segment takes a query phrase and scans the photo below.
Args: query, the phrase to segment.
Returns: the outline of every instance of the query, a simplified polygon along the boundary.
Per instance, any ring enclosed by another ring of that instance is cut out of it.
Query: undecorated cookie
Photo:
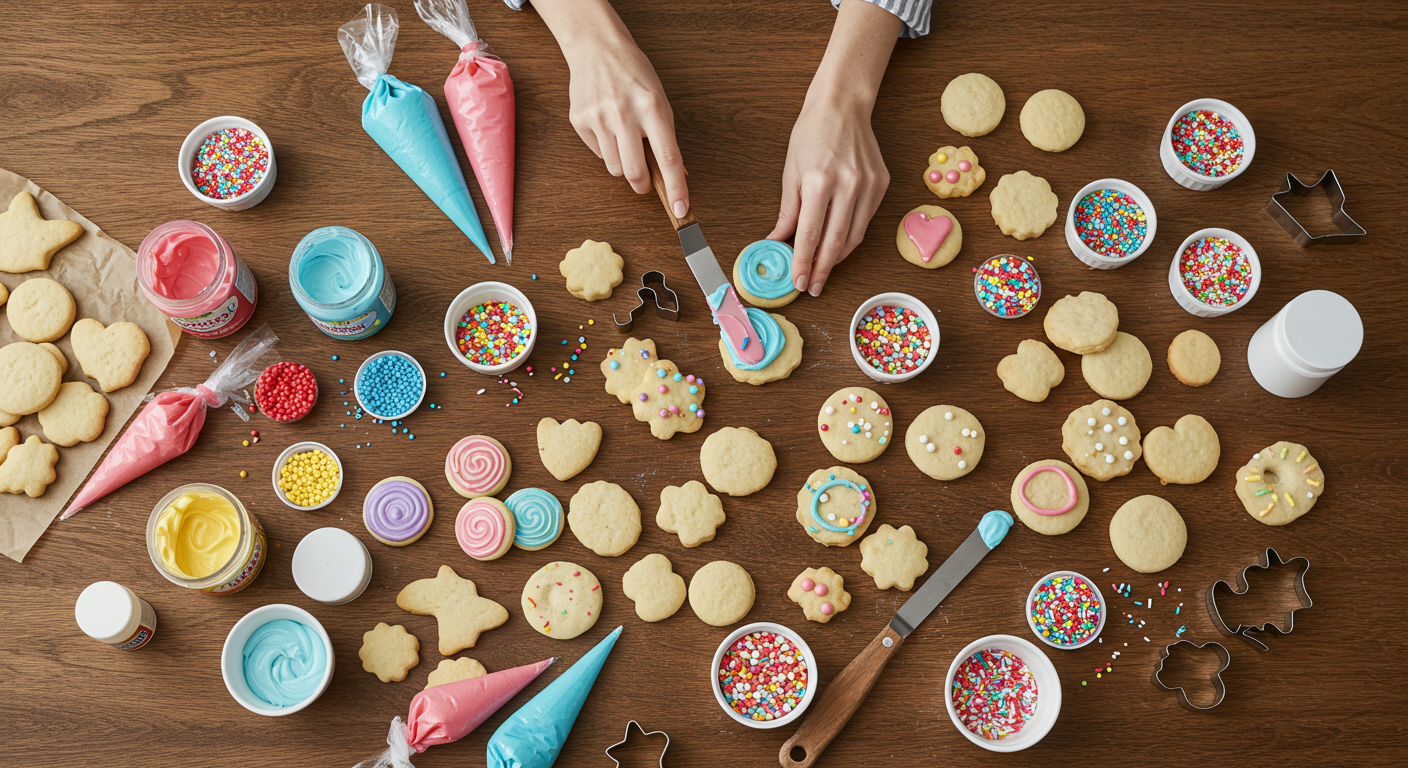
[[[1186,524],[1171,503],[1157,496],[1143,495],[1127,501],[1113,516],[1110,523],[1110,540],[1115,553],[1125,565],[1140,573],[1156,573],[1174,565],[1181,557],[1187,542]]]
[[[481,633],[504,624],[508,618],[508,611],[497,602],[479,596],[474,581],[462,578],[449,565],[441,565],[435,577],[414,581],[401,590],[396,599],[397,606],[416,615],[435,615],[439,629],[439,650],[442,655],[450,656],[465,648],[474,647]]]
[[[871,523],[878,509],[874,492],[866,479],[847,467],[837,466],[812,472],[798,494],[797,520],[812,539],[827,546],[847,546],[859,540]]]
[[[620,255],[616,254],[608,243],[588,239],[578,248],[568,251],[560,266],[560,271],[566,280],[567,291],[574,296],[589,301],[605,299],[611,295],[613,288],[622,282],[624,261]]]
[[[73,325],[70,338],[71,346],[85,376],[96,379],[103,392],[111,392],[135,382],[143,362],[150,352],[150,345],[146,335],[137,324],[129,322],[117,322],[105,328],[99,321],[86,317]]]
[[[700,568],[691,579],[688,590],[689,603],[695,614],[707,624],[714,626],[727,626],[744,618],[751,609],[755,598],[755,588],[751,576],[739,565],[726,561],[714,561]]]
[[[62,375],[61,367],[49,351],[38,345],[28,342],[15,342],[0,348],[0,411],[18,416],[34,413],[49,405],[58,394]]]
[[[1143,459],[1152,472],[1159,477],[1162,484],[1195,484],[1203,481],[1214,471],[1220,456],[1220,444],[1217,433],[1203,417],[1189,414],[1180,418],[1172,429],[1163,426],[1157,427],[1145,436],[1143,444]]]
[[[591,629],[599,617],[603,600],[603,591],[597,578],[587,569],[570,562],[558,561],[548,564],[534,572],[523,589],[521,605],[526,619],[539,633],[558,640],[572,639]]]
[[[966,136],[973,137],[982,136],[992,131],[999,123],[1005,111],[1005,98],[1001,87],[987,76],[977,73],[968,73],[950,80],[941,96],[941,113],[947,125],[954,130]]]
[[[502,502],[495,498],[483,497],[466,501],[457,514],[455,525],[456,538],[463,551],[475,560],[486,561],[498,559],[510,549],[514,542],[516,530],[516,518]]]
[[[695,376],[682,374],[677,366],[669,360],[655,360],[629,392],[635,418],[650,425],[652,434],[658,438],[668,440],[678,432],[693,433],[702,427],[705,414],[703,403],[706,392],[703,380]]]
[[[837,391],[825,401],[818,416],[818,431],[824,445],[835,459],[849,463],[866,463],[880,456],[891,442],[893,426],[891,412],[886,402],[874,391],[864,387],[848,387]]]
[[[20,443],[18,430],[12,427],[7,427],[0,429],[0,465],[2,465],[9,451]]]
[[[1082,355],[1103,351],[1115,341],[1119,321],[1118,308],[1102,294],[1085,291],[1076,296],[1068,295],[1054,303],[1045,316],[1043,326],[1046,334],[1054,345],[1072,353]]]
[[[874,578],[878,589],[897,588],[904,591],[911,590],[916,579],[928,569],[927,545],[918,540],[911,526],[905,525],[897,529],[882,523],[876,531],[861,542],[862,570]]]
[[[1132,414],[1117,403],[1107,400],[1098,400],[1091,404],[1078,408],[1069,415],[1062,427],[1062,448],[1074,464],[1082,473],[1102,482],[1129,473],[1143,452],[1140,442],[1140,432]]]
[[[634,564],[623,576],[623,590],[627,598],[633,600],[638,617],[647,622],[657,622],[672,616],[685,602],[687,591],[683,578],[673,572],[670,560],[662,554],[653,553]]]
[[[776,469],[777,461],[771,444],[751,429],[726,427],[714,433],[705,440],[701,450],[700,463],[705,478],[714,490],[733,496],[747,496],[763,489],[770,482]]]
[[[1042,402],[1048,397],[1050,390],[1062,382],[1065,374],[1064,366],[1054,352],[1041,341],[1028,339],[1021,342],[1016,354],[1005,356],[998,366],[997,373],[1008,391],[1029,402]]]
[[[962,229],[956,218],[944,208],[932,205],[921,205],[910,212],[902,219],[897,229],[896,242],[899,253],[909,263],[928,269],[936,269],[949,263],[957,256],[962,244]]]
[[[436,686],[487,675],[487,671],[481,663],[471,658],[464,657],[453,659],[442,659],[435,670],[431,671],[427,679],[426,689]]]
[[[1303,445],[1285,441],[1280,441],[1256,453],[1248,464],[1239,469],[1236,476],[1236,492],[1248,514],[1260,522],[1274,526],[1284,525],[1309,512],[1325,489],[1325,474],[1316,460]]]
[[[38,344],[53,355],[60,366],[61,374],[66,374],[69,367],[69,363],[63,352],[56,346],[52,343],[45,342]]]
[[[929,157],[929,164],[924,176],[926,186],[937,196],[944,199],[968,196],[984,182],[986,177],[985,171],[979,164],[978,158],[969,147],[956,148],[952,146],[944,146]]]
[[[972,471],[982,457],[985,443],[985,433],[976,417],[964,409],[948,405],[936,405],[922,412],[909,426],[905,436],[905,443],[908,455],[914,465],[931,478],[946,481],[957,479]]]
[[[381,621],[373,630],[364,633],[359,654],[364,670],[373,673],[383,682],[403,681],[409,670],[419,664],[419,641],[415,636],[408,633],[403,625],[390,626]]]
[[[0,492],[15,494],[23,493],[33,498],[41,497],[47,488],[56,478],[54,467],[59,458],[57,449],[52,445],[45,443],[38,435],[32,435],[23,443],[14,445],[3,453],[4,459],[0,463]],[[16,429],[7,426],[0,434],[15,433],[11,438],[0,437],[0,445],[18,440]]]
[[[7,301],[9,296],[9,292],[8,288],[4,285],[0,283],[0,305],[4,305]]]
[[[28,191],[20,191],[12,200],[7,210],[0,214],[0,271],[14,273],[48,269],[50,261],[59,250],[79,237],[84,230],[77,222],[65,220],[44,220],[39,212],[36,200]]]
[[[444,469],[446,477],[453,490],[463,497],[472,499],[496,494],[505,487],[511,474],[512,462],[506,448],[496,439],[480,435],[471,435],[459,440],[447,453]]]
[[[1073,146],[1081,137],[1085,124],[1085,115],[1079,103],[1067,93],[1054,89],[1046,89],[1029,97],[1020,114],[1020,125],[1023,134],[1033,146],[1048,152],[1061,152]]]
[[[1011,500],[1015,514],[1026,526],[1039,533],[1050,536],[1064,534],[1078,526],[1089,510],[1089,492],[1083,477],[1071,466],[1058,460],[1041,460],[1028,465],[1014,479],[1011,489]]]
[[[69,447],[81,442],[89,442],[96,439],[102,434],[109,409],[107,398],[93,390],[86,382],[66,382],[61,385],[58,394],[50,404],[38,412],[38,418],[45,437],[51,442],[60,446]]]
[[[668,486],[661,490],[661,501],[656,520],[657,524],[661,529],[678,535],[683,546],[692,548],[715,538],[717,528],[725,522],[726,516],[720,499],[714,495],[699,481],[688,481],[682,486]]]
[[[25,340],[35,343],[50,342],[60,339],[68,332],[76,313],[76,305],[70,292],[60,283],[48,278],[32,278],[16,287],[5,307],[8,321],[16,334]]]
[[[997,186],[990,195],[991,212],[994,220],[1004,234],[1023,240],[1039,237],[1056,220],[1058,199],[1044,178],[1034,176],[1024,170],[1001,177]]]
[[[780,314],[770,313],[748,307],[748,316],[766,352],[758,364],[746,364],[735,358],[727,342],[721,337],[718,342],[721,357],[724,365],[734,379],[742,383],[760,385],[787,378],[800,365],[804,342],[796,326]]]
[[[549,417],[545,417],[537,424],[537,437],[540,459],[551,474],[559,481],[566,481],[577,475],[591,464],[599,448],[602,436],[601,427],[594,422],[579,422],[573,418],[561,423]]]
[[[1195,330],[1187,330],[1175,337],[1168,348],[1167,361],[1171,371],[1177,380],[1186,385],[1196,387],[1202,386],[1212,381],[1220,366],[1220,352],[1215,342],[1203,332]]]
[[[751,305],[765,309],[776,309],[790,304],[801,293],[795,287],[791,275],[793,248],[786,243],[774,240],[759,240],[745,247],[733,264],[733,285],[739,298]]]
[[[1082,356],[1081,364],[1083,376],[1090,387],[1100,396],[1113,400],[1122,400],[1132,398],[1140,392],[1147,383],[1152,371],[1152,359],[1147,349],[1138,338],[1123,332],[1117,332],[1115,340],[1103,351]]]
[[[611,348],[600,366],[605,379],[605,388],[608,393],[617,396],[621,403],[630,403],[631,390],[641,381],[645,372],[650,369],[657,358],[655,343],[651,339],[640,340],[629,337],[620,348]]]
[[[597,481],[582,486],[569,502],[568,524],[574,534],[582,544],[600,556],[613,557],[623,554],[635,544],[642,530],[639,507],[629,493],[617,484],[604,481]]]
[[[795,578],[787,593],[788,598],[802,606],[806,620],[822,623],[827,623],[837,614],[847,609],[851,602],[851,595],[844,590],[844,578],[831,569],[824,567],[820,569],[808,568]]]

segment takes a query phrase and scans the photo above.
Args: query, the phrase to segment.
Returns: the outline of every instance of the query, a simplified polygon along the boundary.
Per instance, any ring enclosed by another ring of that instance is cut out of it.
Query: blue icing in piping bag
[[[554,764],[587,697],[606,659],[623,629],[618,627],[558,678],[505,721],[489,740],[487,748],[487,768],[548,768]]]
[[[361,17],[340,26],[337,37],[359,82],[370,91],[362,106],[362,127],[401,168],[485,255],[492,264],[495,260],[433,96],[421,89],[386,73],[392,59],[399,26],[396,10],[380,4],[367,4]]]

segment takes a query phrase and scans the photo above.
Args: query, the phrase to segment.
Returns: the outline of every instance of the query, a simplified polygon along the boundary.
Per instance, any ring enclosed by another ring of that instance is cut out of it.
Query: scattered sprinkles
[[[745,635],[733,643],[722,657],[717,673],[718,684],[729,706],[740,715],[756,721],[770,721],[786,716],[798,706],[807,694],[808,660],[801,654],[792,640],[779,633],[763,631]]]
[[[1031,311],[1039,301],[1041,290],[1041,282],[1034,266],[1014,256],[1000,255],[991,258],[973,270],[975,274],[975,293],[980,304],[991,314],[998,317],[1009,318],[1021,317]]]
[[[197,190],[207,197],[224,200],[238,197],[252,190],[267,174],[269,163],[269,150],[262,138],[246,129],[237,127],[218,130],[207,136],[192,158],[191,176]]]
[[[1098,190],[1088,194],[1078,202],[1075,212],[1075,229],[1082,242],[1092,250],[1101,255],[1112,258],[1122,258],[1128,256],[1141,247],[1147,234],[1147,215],[1137,201],[1126,193],[1116,190]]]
[[[1081,576],[1058,576],[1046,580],[1041,583],[1029,606],[1032,620],[1041,636],[1052,643],[1062,646],[1075,646],[1088,642],[1098,631],[1102,607],[1101,602],[1091,585]]]
[[[1197,110],[1184,115],[1175,122],[1171,134],[1172,147],[1180,162],[1194,172],[1204,176],[1216,178],[1232,174],[1240,167],[1243,155],[1243,141],[1235,123],[1221,114],[1207,110]]]
[[[861,320],[855,331],[854,341],[863,359],[875,370],[896,375],[912,372],[924,363],[932,347],[931,331],[924,319],[912,310],[903,307],[882,305],[874,308]]]
[[[1038,694],[1035,677],[1022,659],[1005,650],[995,649],[981,651],[964,660],[955,673],[950,696],[960,720],[969,731],[987,740],[999,740],[1018,733],[1035,714]]]
[[[1226,307],[1234,305],[1246,296],[1252,280],[1252,268],[1249,258],[1237,245],[1226,239],[1211,237],[1198,240],[1189,245],[1179,257],[1179,275],[1183,285],[1196,300],[1213,307]]]
[[[317,400],[318,388],[316,378],[308,367],[301,364],[285,361],[270,366],[261,373],[255,385],[254,399],[260,411],[273,420],[283,422],[292,422],[301,419],[310,412]]]

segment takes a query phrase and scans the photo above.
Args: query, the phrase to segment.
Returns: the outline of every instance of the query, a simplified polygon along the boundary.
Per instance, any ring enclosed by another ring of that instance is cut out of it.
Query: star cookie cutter
[[[1263,653],[1271,649],[1264,642],[1252,636],[1251,632],[1284,636],[1292,632],[1294,625],[1293,615],[1297,610],[1313,607],[1313,602],[1305,588],[1305,576],[1310,565],[1308,558],[1297,557],[1284,561],[1273,548],[1268,548],[1259,557],[1259,562],[1245,567],[1237,578],[1238,589],[1221,580],[1214,583],[1206,593],[1208,611],[1215,627],[1225,636],[1239,636]],[[1252,569],[1267,570],[1297,563],[1298,571],[1294,579],[1294,587],[1300,605],[1287,611],[1283,620],[1284,628],[1271,621],[1260,625],[1238,625],[1234,628],[1228,626],[1221,616],[1217,604],[1219,592],[1225,593],[1224,598],[1246,594],[1250,590],[1246,575]]]
[[[664,758],[670,743],[669,735],[663,731],[645,732],[642,726],[636,720],[632,720],[627,723],[625,734],[621,741],[606,748],[606,755],[611,759],[617,768],[620,768],[620,763],[615,757],[611,755],[611,750],[626,744],[629,739],[632,726],[644,736],[648,736],[661,735],[665,737],[665,746],[662,750],[659,762],[660,768],[664,767]]]
[[[1306,185],[1291,173],[1287,173],[1279,191],[1273,194],[1266,210],[1295,240],[1301,248],[1316,244],[1350,244],[1359,242],[1366,234],[1365,230],[1344,211],[1345,195],[1334,171],[1328,168],[1314,184]],[[1323,187],[1332,207],[1331,220],[1342,231],[1313,237],[1294,216],[1283,207],[1281,197],[1290,193],[1301,198],[1317,187]]]
[[[1218,706],[1225,698],[1226,688],[1220,674],[1230,666],[1231,654],[1221,643],[1211,642],[1199,645],[1187,640],[1180,640],[1161,649],[1159,660],[1151,678],[1154,685],[1163,690],[1176,692],[1180,705],[1192,712],[1206,712]],[[1220,658],[1220,666],[1210,677],[1216,694],[1212,703],[1201,707],[1194,704],[1190,701],[1184,688],[1165,684],[1160,678],[1164,663],[1169,657],[1175,647],[1186,646],[1193,650],[1199,650],[1210,646]]]
[[[636,291],[640,303],[628,313],[627,319],[623,321],[613,313],[613,319],[619,333],[625,334],[631,331],[639,313],[645,309],[647,302],[653,302],[657,316],[670,321],[678,321],[680,312],[680,304],[677,294],[666,286],[664,273],[652,269],[641,276],[641,287]],[[671,308],[662,303],[662,298],[667,298]]]

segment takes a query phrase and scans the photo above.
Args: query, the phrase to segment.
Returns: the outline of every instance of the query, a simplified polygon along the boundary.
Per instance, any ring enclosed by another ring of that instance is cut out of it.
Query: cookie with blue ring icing
[[[555,542],[561,534],[564,526],[563,508],[559,500],[552,494],[540,488],[523,488],[510,495],[503,503],[513,515],[515,522],[513,545],[527,551],[535,551],[543,549]]]
[[[756,365],[745,364],[736,358],[732,349],[722,337],[719,341],[720,353],[725,367],[736,381],[753,385],[760,385],[787,378],[799,366],[802,356],[803,341],[796,326],[781,315],[748,307],[747,312],[765,352],[762,360]]]
[[[792,282],[791,268],[793,253],[792,247],[782,241],[760,240],[745,247],[733,265],[733,284],[740,299],[754,306],[766,309],[776,309],[790,304],[800,293]]]
[[[826,546],[847,546],[860,540],[872,521],[878,509],[873,489],[865,478],[847,467],[836,466],[812,472],[798,493],[797,520],[812,539]]]

